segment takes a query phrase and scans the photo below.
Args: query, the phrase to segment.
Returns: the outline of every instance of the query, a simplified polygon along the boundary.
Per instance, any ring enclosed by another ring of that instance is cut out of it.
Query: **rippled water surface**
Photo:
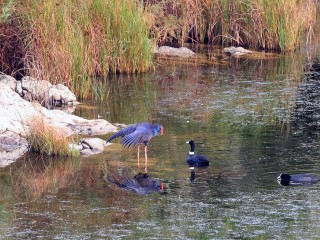
[[[138,175],[136,149],[123,149],[117,140],[104,153],[87,158],[53,161],[30,155],[0,171],[0,239],[256,239],[316,239],[320,234],[320,185],[289,187],[280,186],[275,179],[281,172],[296,173],[311,172],[320,176],[320,150],[318,133],[301,115],[301,108],[297,114],[297,102],[301,107],[301,95],[309,94],[303,88],[308,80],[304,76],[310,62],[304,53],[293,56],[282,56],[269,54],[233,59],[221,54],[221,49],[204,49],[200,58],[187,62],[160,60],[154,72],[132,77],[124,76],[113,79],[105,85],[110,94],[108,99],[88,101],[76,108],[75,114],[88,118],[95,118],[99,115],[111,122],[129,124],[142,121],[159,122],[164,126],[165,135],[155,137],[148,146],[148,178],[164,186],[164,191],[159,190],[146,195],[135,193],[113,182],[124,183],[125,179],[131,179]],[[184,142],[192,138],[196,141],[196,153],[205,155],[211,160],[208,168],[195,168],[193,176],[185,161],[190,146]],[[209,64],[214,56],[219,64]],[[144,166],[143,150],[140,163]],[[115,86],[116,80],[120,86]],[[105,139],[109,136],[99,136]]]

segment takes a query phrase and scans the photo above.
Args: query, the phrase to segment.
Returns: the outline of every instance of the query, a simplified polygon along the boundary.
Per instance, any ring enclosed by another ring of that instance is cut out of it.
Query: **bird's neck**
[[[194,155],[194,152],[190,151],[189,150],[189,155]]]
[[[156,136],[158,135],[159,131],[158,132],[157,127],[155,124],[153,127],[153,135]]]
[[[189,153],[190,155],[193,155],[195,150],[195,145],[192,141],[190,144],[191,149]],[[190,154],[191,152],[192,154]]]

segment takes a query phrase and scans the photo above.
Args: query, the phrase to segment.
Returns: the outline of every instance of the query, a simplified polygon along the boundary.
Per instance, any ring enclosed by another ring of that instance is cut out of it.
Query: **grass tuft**
[[[66,157],[70,156],[71,157],[78,156],[79,152],[74,149],[69,149],[69,141],[73,140],[75,139],[70,139],[61,131],[57,131],[54,127],[47,124],[42,116],[38,116],[33,118],[30,122],[30,129],[29,133],[26,138],[30,146],[30,150],[41,155],[45,155],[55,157]]]

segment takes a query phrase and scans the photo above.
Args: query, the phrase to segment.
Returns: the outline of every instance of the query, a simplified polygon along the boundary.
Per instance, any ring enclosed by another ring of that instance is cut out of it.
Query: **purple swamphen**
[[[112,140],[121,136],[122,138],[121,143],[124,147],[129,148],[132,146],[138,146],[137,150],[138,168],[139,172],[140,170],[140,164],[139,160],[140,150],[140,145],[143,144],[145,145],[145,170],[147,173],[147,146],[152,137],[157,136],[160,132],[160,135],[162,135],[164,130],[161,124],[153,124],[145,122],[144,122],[136,124],[130,125],[124,128],[113,135],[107,140],[107,143],[111,142]]]

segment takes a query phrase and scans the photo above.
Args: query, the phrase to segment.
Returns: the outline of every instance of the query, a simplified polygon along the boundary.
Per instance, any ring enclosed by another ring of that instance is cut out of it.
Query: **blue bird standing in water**
[[[190,144],[191,149],[190,150],[187,157],[187,163],[190,165],[188,166],[205,167],[209,165],[209,161],[207,157],[202,155],[195,155],[194,150],[195,152],[195,144],[194,140],[190,140],[185,143]]]
[[[107,140],[107,143],[111,142],[112,140],[121,136],[122,138],[121,143],[124,147],[129,148],[132,146],[138,146],[137,151],[138,167],[139,172],[140,170],[140,163],[139,159],[140,153],[140,145],[143,144],[145,145],[145,172],[147,172],[147,146],[149,142],[151,139],[159,134],[159,132],[162,136],[164,129],[161,124],[153,124],[145,122],[144,122],[136,124],[130,125],[128,127],[124,128],[113,135]]]

